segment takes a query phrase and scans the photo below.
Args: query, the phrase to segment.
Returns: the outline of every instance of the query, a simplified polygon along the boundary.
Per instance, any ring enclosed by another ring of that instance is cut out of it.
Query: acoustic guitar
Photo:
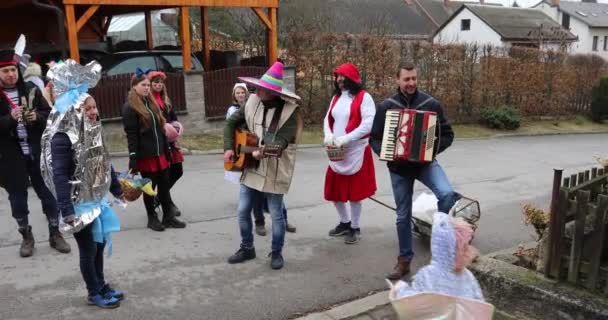
[[[227,171],[242,171],[246,168],[255,167],[258,161],[253,157],[252,153],[257,150],[261,151],[264,156],[280,157],[282,149],[281,149],[280,145],[266,145],[262,147],[258,147],[259,139],[253,132],[241,129],[236,129],[234,137],[235,142],[233,162],[224,162],[224,169]]]

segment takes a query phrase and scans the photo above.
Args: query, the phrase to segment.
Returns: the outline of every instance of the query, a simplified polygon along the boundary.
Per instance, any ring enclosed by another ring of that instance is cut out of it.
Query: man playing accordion
[[[385,100],[378,106],[370,135],[370,143],[374,152],[386,160],[390,175],[397,210],[397,218],[396,222],[399,245],[399,256],[393,272],[386,276],[391,280],[398,280],[410,272],[410,263],[413,258],[411,218],[413,189],[415,180],[418,180],[431,189],[438,199],[438,208],[440,212],[448,213],[459,197],[454,190],[442,168],[437,161],[434,156],[444,151],[452,144],[454,137],[453,130],[444,115],[443,109],[438,101],[429,95],[417,89],[417,72],[413,64],[405,64],[397,70],[396,81],[399,89],[393,96]],[[389,138],[396,139],[385,135],[399,134],[399,130],[385,130],[386,111],[394,109],[411,109],[436,115],[436,125],[434,131],[435,136],[424,140],[431,141],[434,152],[432,161],[412,161],[398,155],[390,155],[388,161],[385,153],[383,141]]]

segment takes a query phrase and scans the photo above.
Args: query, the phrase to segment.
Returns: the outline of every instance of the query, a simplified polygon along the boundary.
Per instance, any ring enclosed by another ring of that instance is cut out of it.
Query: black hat
[[[11,65],[17,65],[17,61],[15,57],[15,53],[14,50],[10,49],[2,49],[4,50],[0,50],[0,68]]]

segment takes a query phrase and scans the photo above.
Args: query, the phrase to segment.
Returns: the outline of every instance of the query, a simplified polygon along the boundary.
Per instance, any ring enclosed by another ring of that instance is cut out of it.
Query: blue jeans
[[[256,226],[265,226],[265,221],[264,212],[270,212],[268,206],[268,202],[265,196],[261,195],[255,199],[253,210],[254,220]],[[285,202],[283,200],[283,214],[285,222],[286,227],[288,223],[287,214],[287,210]]]
[[[397,173],[389,170],[395,201],[397,208],[397,215],[396,224],[399,243],[399,256],[403,257],[409,261],[413,259],[414,254],[412,246],[412,225],[411,227],[413,189],[415,180],[419,180],[433,192],[438,199],[438,211],[448,213],[459,197],[451,185],[445,173],[437,161],[434,161],[428,165]]]
[[[286,227],[283,210],[283,194],[278,194],[266,193],[241,185],[239,205],[237,211],[241,237],[241,249],[248,249],[254,248],[254,240],[252,230],[252,223],[251,212],[255,204],[258,197],[266,197],[272,221],[272,251],[276,251],[281,252],[284,242]]]
[[[83,279],[84,279],[89,296],[93,296],[100,293],[101,289],[105,284],[103,269],[103,255],[105,243],[98,243],[93,240],[92,227],[92,223],[73,235],[78,245],[80,258],[80,268]]]

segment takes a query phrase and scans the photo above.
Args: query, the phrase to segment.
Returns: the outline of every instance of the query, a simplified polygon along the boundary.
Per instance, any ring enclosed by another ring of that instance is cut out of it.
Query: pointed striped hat
[[[240,80],[258,88],[260,88],[268,90],[289,98],[300,100],[301,98],[297,95],[284,87],[283,78],[283,64],[280,62],[275,62],[266,72],[260,79],[255,78],[251,77],[239,77]]]

